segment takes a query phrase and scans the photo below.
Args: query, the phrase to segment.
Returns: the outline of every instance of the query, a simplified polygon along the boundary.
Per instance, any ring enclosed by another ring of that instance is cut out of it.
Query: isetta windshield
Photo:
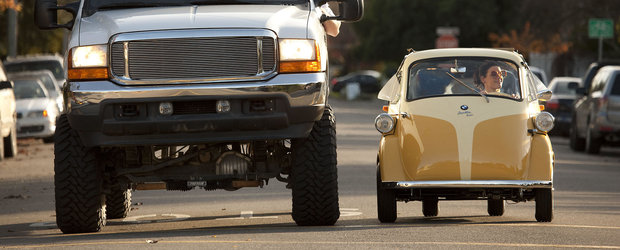
[[[457,57],[450,57],[446,58],[436,58],[419,61],[411,65],[409,71],[409,78],[407,94],[407,101],[423,98],[442,96],[453,96],[474,95],[493,96],[521,100],[521,89],[519,85],[519,80],[518,67],[512,62],[495,58]]]

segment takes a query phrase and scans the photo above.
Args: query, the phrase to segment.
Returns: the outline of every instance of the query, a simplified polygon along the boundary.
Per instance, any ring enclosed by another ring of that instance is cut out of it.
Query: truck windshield
[[[263,5],[300,4],[307,3],[309,0],[153,0],[141,1],[113,0],[86,0],[83,9],[83,16],[89,16],[98,11],[117,9],[138,8],[149,7],[172,6],[206,5],[217,5],[240,4],[265,4]]]

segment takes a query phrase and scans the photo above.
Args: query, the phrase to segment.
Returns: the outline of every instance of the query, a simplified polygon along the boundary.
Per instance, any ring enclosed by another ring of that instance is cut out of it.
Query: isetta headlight
[[[534,122],[537,129],[541,131],[547,132],[551,130],[554,126],[554,120],[555,118],[550,113],[542,111],[535,118]]]
[[[395,122],[393,117],[386,113],[382,113],[377,116],[375,120],[375,128],[380,132],[384,134],[392,132],[394,128]]]

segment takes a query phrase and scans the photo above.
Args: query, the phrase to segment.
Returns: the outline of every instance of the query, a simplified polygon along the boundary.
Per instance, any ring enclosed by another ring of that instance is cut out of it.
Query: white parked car
[[[16,103],[13,91],[13,83],[7,79],[4,69],[0,62],[0,132],[2,140],[0,143],[0,160],[4,159],[5,156],[10,157],[16,156],[18,152],[17,147],[16,124]]]
[[[48,92],[41,81],[37,79],[22,79],[14,81],[14,90],[17,106],[17,138],[42,138],[46,143],[53,142],[53,138],[56,128],[56,119],[59,114],[58,108],[55,100],[51,98]]]

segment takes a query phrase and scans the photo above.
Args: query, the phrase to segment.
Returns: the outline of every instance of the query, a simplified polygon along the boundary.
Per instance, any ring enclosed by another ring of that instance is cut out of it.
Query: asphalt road
[[[272,179],[264,189],[248,188],[233,192],[194,190],[185,192],[175,191],[136,191],[133,195],[133,209],[126,219],[110,220],[101,233],[63,235],[55,225],[53,174],[53,145],[34,140],[21,140],[19,157],[0,162],[0,248],[89,249],[288,249],[387,249],[420,248],[446,249],[551,248],[597,248],[620,249],[620,148],[603,148],[601,155],[593,156],[569,151],[567,138],[551,137],[556,155],[555,184],[555,211],[553,223],[535,223],[533,202],[508,204],[503,217],[488,217],[484,201],[442,201],[438,218],[423,218],[420,202],[398,203],[398,220],[391,225],[378,222],[376,213],[375,162],[379,136],[373,125],[374,118],[380,111],[381,102],[368,100],[348,102],[334,99],[330,102],[337,115],[339,185],[341,217],[334,227],[297,227],[291,217],[291,195],[283,183]]]

